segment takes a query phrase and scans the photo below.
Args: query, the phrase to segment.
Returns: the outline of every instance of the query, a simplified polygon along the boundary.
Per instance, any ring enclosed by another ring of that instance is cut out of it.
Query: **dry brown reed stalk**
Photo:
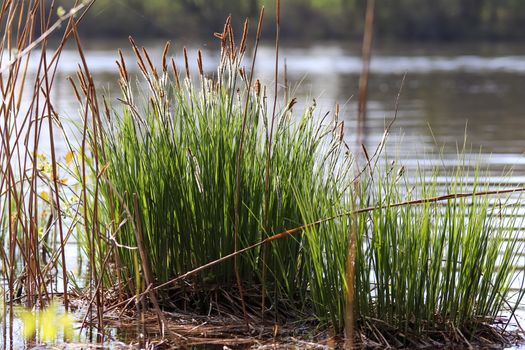
[[[147,73],[147,69],[145,65],[144,61],[140,52],[133,38],[131,36],[128,38],[131,44],[133,50],[137,59],[137,63],[141,72],[143,73]]]
[[[182,89],[181,88],[179,73],[174,59],[172,57],[171,61],[172,69],[175,80],[176,85],[178,90]]]
[[[52,193],[48,201],[52,215],[45,226],[46,232],[52,226],[60,231],[60,239],[59,248],[53,253],[61,259],[62,276],[65,306],[68,307],[68,296],[67,269],[64,251],[66,241],[63,228],[60,192],[63,185],[59,179],[55,141],[55,125],[60,123],[51,101],[54,80],[61,52],[70,35],[71,22],[91,5],[87,2],[77,3],[65,14],[53,20],[52,12],[47,11],[44,1],[25,2],[8,0],[3,2],[0,11],[0,20],[3,35],[0,41],[0,109],[4,122],[1,128],[2,140],[0,152],[1,172],[0,189],[2,205],[0,209],[0,216],[9,223],[6,228],[8,232],[7,252],[2,249],[7,269],[9,306],[13,306],[15,289],[15,274],[19,275],[23,284],[17,292],[24,290],[27,306],[33,306],[36,301],[42,306],[49,297],[50,289],[45,277],[47,268],[42,268],[40,258],[41,243],[38,236],[43,198],[38,192],[43,185],[49,187]],[[51,165],[49,174],[45,174],[40,167],[39,153],[46,119],[49,134]],[[57,48],[53,50],[48,49],[48,37],[57,31],[66,21],[68,24]],[[30,72],[30,53],[40,47],[36,73]],[[17,263],[22,271],[18,271]]]
[[[83,94],[86,98],[85,102],[81,104],[84,109],[81,148],[80,152],[81,158],[81,162],[80,169],[82,174],[81,178],[82,196],[84,204],[83,207],[83,214],[85,222],[85,234],[87,238],[89,249],[88,256],[91,266],[90,270],[91,274],[89,282],[90,284],[89,293],[96,301],[96,308],[98,315],[98,328],[103,335],[104,330],[102,317],[104,304],[103,295],[103,284],[98,282],[103,280],[104,276],[104,270],[98,271],[95,262],[96,252],[101,250],[100,232],[98,225],[98,210],[99,182],[99,157],[98,150],[94,151],[93,157],[96,161],[95,168],[96,177],[94,185],[94,199],[92,212],[92,218],[87,214],[91,211],[88,208],[88,188],[87,165],[86,160],[88,156],[86,149],[86,142],[88,135],[88,116],[91,116],[93,132],[93,142],[97,143],[98,135],[97,129],[100,124],[100,112],[98,107],[97,94],[94,82],[87,63],[77,28],[75,23],[73,30],[78,52],[82,63],[77,73]],[[92,311],[90,303],[86,315],[90,315]],[[73,84],[78,98],[78,92],[72,80],[69,81]]]
[[[207,88],[206,85],[207,85],[205,75],[204,76],[203,64],[202,53],[200,49],[198,50],[197,63],[198,67],[199,75],[201,79],[202,91],[203,99],[204,109],[206,109],[207,102],[206,93]]]
[[[200,49],[198,51],[197,62],[199,74],[202,78],[204,75],[204,73],[202,59],[202,53]]]
[[[163,50],[162,57],[162,68],[164,73],[166,73],[168,69],[167,62],[167,56],[171,45],[171,41],[167,41]]]
[[[183,48],[183,52],[185,67],[186,77],[189,81],[190,77],[190,72],[189,65],[188,52],[186,47]]]
[[[249,31],[249,23],[248,19],[246,19],[243,26],[243,33],[241,38],[241,42],[239,48],[240,53],[243,55],[246,49],[247,40],[247,36]]]
[[[350,230],[348,237],[348,254],[346,260],[346,294],[344,332],[344,348],[349,350],[354,348],[353,339],[354,341],[354,328],[355,324],[354,319],[354,303],[355,287],[354,289],[355,277],[356,251],[358,224],[357,213],[352,213],[351,217]],[[359,193],[359,188],[360,182],[354,181],[355,193]],[[356,204],[354,199],[353,207],[355,208]]]
[[[58,228],[59,232],[60,244],[62,251],[61,257],[62,267],[62,274],[64,294],[64,306],[66,311],[68,311],[68,279],[65,254],[64,250],[65,244],[63,224],[62,220],[61,199],[60,200],[57,166],[57,161],[55,149],[54,127],[54,123],[52,119],[53,109],[51,106],[51,99],[48,93],[46,95],[45,110],[47,113],[48,126],[51,155],[52,179],[54,189],[55,203],[57,212]],[[42,53],[44,68],[44,73],[45,89],[47,92],[51,92],[51,86],[49,81],[48,72],[49,66],[47,65],[46,52],[46,48],[47,44],[45,39],[42,46]]]
[[[361,143],[362,135],[364,131],[364,125],[366,118],[366,111],[367,95],[369,75],[370,63],[372,47],[375,4],[375,0],[367,0],[367,3],[365,19],[365,26],[362,47],[362,59],[363,63],[362,70],[359,80],[358,93],[358,136],[357,140],[358,144]]]
[[[156,79],[160,78],[159,77],[158,73],[149,55],[147,50],[143,47],[142,46],[142,51],[146,59],[151,71],[155,78]]]
[[[129,77],[126,66],[122,51],[123,50],[119,49],[118,52],[120,60],[116,60],[116,64],[117,64],[119,70],[119,74],[120,78],[124,80],[125,83],[129,82]],[[110,113],[107,114],[110,115]]]

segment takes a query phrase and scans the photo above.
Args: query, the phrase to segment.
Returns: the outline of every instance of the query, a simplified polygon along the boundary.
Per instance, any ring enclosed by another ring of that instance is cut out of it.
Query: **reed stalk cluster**
[[[19,304],[24,304],[28,314],[38,309],[45,310],[58,294],[67,312],[70,304],[71,275],[66,259],[65,246],[71,241],[80,218],[78,200],[68,182],[67,174],[71,163],[71,147],[66,138],[64,149],[56,144],[65,137],[61,114],[54,106],[55,86],[63,48],[75,32],[77,22],[89,6],[86,2],[78,2],[66,10],[62,8],[54,12],[49,9],[46,1],[20,1],[4,0],[0,5],[0,208],[0,301],[0,319],[3,323],[0,341],[4,346],[18,347],[24,339],[17,339],[12,326],[26,313],[17,311]],[[39,331],[51,339],[58,333],[71,340],[60,323],[46,326],[46,331]],[[25,333],[36,341],[34,329],[42,329],[44,321],[36,321],[36,315],[33,319],[33,330]],[[50,44],[52,34],[59,39]],[[50,306],[46,310],[56,310]]]

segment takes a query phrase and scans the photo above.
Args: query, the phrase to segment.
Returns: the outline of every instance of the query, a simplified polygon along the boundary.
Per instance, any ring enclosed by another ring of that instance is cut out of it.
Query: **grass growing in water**
[[[454,332],[456,327],[466,334],[473,335],[480,322],[492,323],[504,307],[510,284],[522,245],[515,227],[521,227],[523,217],[518,216],[518,208],[507,202],[508,198],[491,198],[487,196],[447,197],[446,201],[430,201],[414,205],[395,206],[396,203],[419,198],[435,198],[439,195],[436,177],[415,179],[415,184],[409,185],[406,178],[397,176],[396,169],[384,169],[388,176],[377,176],[359,193],[361,205],[379,208],[358,215],[357,245],[354,312],[362,324],[371,319],[380,319],[402,331],[418,334],[424,331],[442,329]],[[479,181],[477,172],[470,181],[468,167],[459,166],[449,178],[448,191],[452,193],[476,193],[486,191],[489,186]]]
[[[294,318],[313,316],[322,323],[342,332],[346,312],[353,312],[358,329],[420,334],[430,330],[460,331],[475,334],[474,326],[494,319],[503,309],[521,246],[513,229],[519,219],[512,207],[495,205],[489,196],[461,196],[437,197],[437,178],[415,178],[413,184],[395,168],[370,166],[357,180],[352,177],[352,158],[343,141],[344,125],[335,118],[316,118],[314,105],[301,115],[294,114],[294,100],[286,101],[276,116],[274,138],[270,138],[273,116],[268,113],[266,92],[256,80],[255,87],[242,67],[245,37],[236,49],[228,24],[222,36],[222,54],[216,80],[207,79],[202,71],[202,59],[199,54],[200,85],[194,83],[186,64],[185,77],[181,77],[174,63],[169,73],[165,53],[161,72],[155,69],[146,52],[134,47],[147,90],[144,107],[136,102],[124,60],[119,62],[123,95],[122,112],[109,112],[99,143],[91,141],[98,152],[106,186],[102,186],[104,210],[100,210],[101,220],[109,225],[113,245],[120,278],[133,290],[140,289],[132,280],[147,268],[138,265],[137,238],[142,238],[147,259],[156,283],[165,282],[188,271],[291,228],[323,218],[335,217],[253,250],[239,257],[237,269],[244,288],[251,288],[268,299],[267,307],[272,313]],[[234,289],[237,280],[235,262],[229,259],[194,276],[187,290]],[[467,169],[459,166],[448,187],[450,193],[465,192]],[[211,294],[192,301],[194,307],[208,307]],[[347,278],[348,255],[355,259],[355,275]],[[346,305],[346,294],[350,285],[354,291],[352,311]],[[248,310],[255,315],[262,305],[251,299]],[[486,188],[475,176],[472,194]],[[355,255],[348,252],[350,237],[355,237]],[[240,207],[235,206],[237,189],[240,193]],[[410,202],[411,198],[431,198],[427,200]],[[394,343],[406,341],[394,335]],[[265,176],[268,165],[270,177],[266,183]],[[237,248],[235,231],[239,233]]]
[[[334,119],[320,127],[316,120],[313,107],[306,110],[302,116],[292,116],[293,100],[277,114],[270,156],[268,142],[272,123],[265,92],[257,88],[249,88],[246,73],[240,73],[244,47],[236,48],[229,46],[227,36],[223,43],[223,54],[216,81],[209,80],[201,73],[201,86],[195,85],[189,73],[182,79],[175,71],[175,78],[165,69],[160,73],[146,67],[148,59],[145,53],[136,52],[145,77],[149,91],[147,107],[143,110],[135,104],[131,84],[124,71],[121,82],[124,94],[123,113],[112,116],[106,127],[100,154],[106,153],[101,164],[109,164],[105,174],[110,185],[104,193],[107,217],[117,227],[125,220],[135,220],[135,225],[123,224],[115,238],[122,246],[137,246],[135,230],[139,221],[144,235],[145,249],[156,280],[162,282],[235,251],[235,215],[239,217],[239,249],[286,229],[301,224],[304,220],[296,198],[298,194],[312,202],[322,200],[325,204],[342,202],[345,195],[345,186],[338,186],[347,180],[348,165],[342,164],[344,170],[337,170],[337,162],[342,161],[340,136],[329,136],[340,132],[341,125]],[[303,308],[309,299],[306,292],[311,265],[305,256],[303,237],[297,236],[251,252],[239,258],[239,274],[245,286],[265,285],[272,306],[279,299],[286,300],[282,306]],[[229,261],[204,272],[195,281],[200,288],[233,286],[235,282],[234,261]],[[134,260],[138,253],[134,250],[118,248],[118,257],[125,269],[122,276],[125,281],[136,274]],[[240,137],[246,115],[246,124],[240,173],[240,213],[235,212],[237,163],[241,148]],[[320,216],[335,213],[337,207],[324,205],[316,212]],[[265,191],[265,170],[269,163],[271,168],[268,187]],[[138,198],[138,213],[133,213],[133,194]]]

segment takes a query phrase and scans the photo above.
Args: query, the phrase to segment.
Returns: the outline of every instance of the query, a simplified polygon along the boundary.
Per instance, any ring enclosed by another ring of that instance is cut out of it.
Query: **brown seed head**
[[[167,57],[168,51],[171,45],[171,42],[169,41],[167,41],[165,45],[162,57],[162,64],[163,72],[166,73],[167,71]]]

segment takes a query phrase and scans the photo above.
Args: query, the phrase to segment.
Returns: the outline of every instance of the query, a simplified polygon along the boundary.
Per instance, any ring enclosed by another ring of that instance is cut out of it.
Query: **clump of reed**
[[[119,61],[123,94],[122,112],[108,115],[99,146],[100,162],[108,165],[104,175],[108,186],[103,186],[104,222],[111,222],[120,266],[121,279],[125,281],[136,274],[138,251],[126,247],[138,247],[138,239],[143,241],[146,257],[156,281],[161,283],[192,269],[304,222],[299,203],[296,199],[299,194],[312,202],[339,203],[345,195],[349,159],[342,157],[341,125],[336,116],[318,120],[313,106],[299,116],[292,114],[295,100],[286,101],[284,107],[272,114],[266,90],[241,66],[246,46],[246,31],[239,46],[235,45],[232,30],[228,22],[221,34],[222,50],[221,62],[215,80],[209,79],[203,72],[200,52],[198,77],[190,74],[185,51],[186,69],[182,76],[172,60],[170,65],[165,55],[160,72],[153,66],[147,52],[133,46],[148,92],[143,104],[138,103],[132,93],[133,87],[123,60]],[[241,287],[264,286],[269,308],[279,299],[288,300],[282,305],[302,308],[307,302],[308,277],[311,265],[304,256],[305,237],[297,236],[252,251],[212,268],[195,278],[194,282],[201,288],[235,286],[241,280]],[[336,207],[323,205],[316,214],[322,216],[335,213]]]
[[[111,257],[117,273],[106,282],[116,283],[130,294],[148,292],[176,284],[195,299],[166,300],[170,292],[160,293],[163,305],[182,306],[209,311],[215,289],[239,294],[245,316],[269,312],[278,317],[298,319],[312,318],[341,332],[347,319],[354,319],[358,329],[369,330],[378,340],[382,331],[420,334],[430,330],[473,330],[473,325],[493,321],[504,308],[521,245],[514,229],[518,217],[514,206],[494,205],[490,195],[502,194],[477,180],[465,194],[467,170],[461,166],[451,178],[447,195],[439,196],[436,178],[408,177],[383,159],[379,151],[360,171],[344,141],[344,123],[338,120],[338,113],[317,115],[315,104],[296,114],[295,99],[286,99],[275,109],[265,88],[253,76],[261,23],[258,30],[250,71],[244,69],[243,58],[246,50],[247,26],[238,47],[228,19],[223,32],[217,35],[221,42],[221,60],[214,80],[204,73],[200,51],[196,76],[190,72],[187,53],[184,49],[185,69],[181,70],[167,56],[169,45],[165,48],[160,69],[156,68],[147,51],[132,44],[142,76],[139,87],[145,99],[138,101],[122,54],[118,62],[122,90],[121,105],[105,108],[107,114],[86,139],[95,155],[96,181],[100,181],[100,207],[94,219],[107,228],[95,261],[100,271],[107,265],[107,257]],[[394,343],[406,341],[393,335]]]
[[[489,184],[481,181],[477,171],[461,164],[449,175],[445,195],[439,188],[435,168],[428,177],[423,169],[407,178],[402,166],[385,163],[362,177],[359,186],[354,187],[354,206],[349,214],[353,221],[350,225],[351,234],[355,239],[352,310],[340,311],[331,323],[344,321],[345,312],[352,312],[358,329],[384,345],[400,346],[409,342],[413,335],[428,336],[447,342],[447,338],[433,332],[439,330],[448,335],[454,333],[459,341],[472,340],[477,332],[487,331],[482,325],[492,324],[503,311],[513,312],[517,305],[509,300],[512,279],[516,277],[516,269],[523,247],[518,228],[523,226],[523,216],[519,214],[520,189],[502,190],[489,188]],[[334,288],[327,288],[330,274],[316,268],[317,278],[309,282],[311,291],[321,290],[324,294],[314,299],[318,308],[316,314],[323,315],[346,287],[342,278]],[[342,271],[345,252],[340,249],[333,255],[333,247],[322,249],[322,245],[333,241],[332,237],[343,234],[340,228],[332,224],[325,239],[314,239],[323,237],[317,229],[306,232],[313,237],[308,242],[321,242],[319,250],[326,253],[314,265],[328,269],[338,266]],[[305,199],[300,201],[308,214],[306,222],[314,221],[315,207]],[[507,194],[517,192],[511,197]]]

